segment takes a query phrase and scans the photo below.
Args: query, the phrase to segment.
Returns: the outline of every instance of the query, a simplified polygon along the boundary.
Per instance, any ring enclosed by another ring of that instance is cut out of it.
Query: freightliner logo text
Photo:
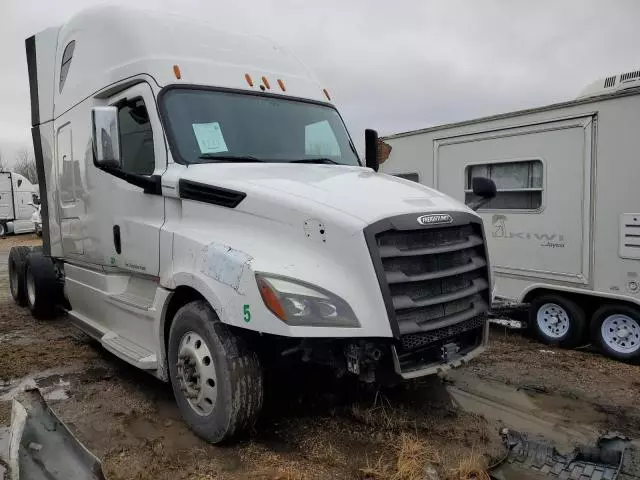
[[[429,225],[446,223],[450,223],[453,221],[452,217],[448,214],[431,214],[429,215],[424,215],[417,218],[417,222],[422,225]]]

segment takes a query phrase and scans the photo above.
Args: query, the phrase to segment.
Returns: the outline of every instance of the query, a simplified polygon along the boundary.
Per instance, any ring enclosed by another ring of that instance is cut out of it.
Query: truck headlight
[[[285,277],[256,273],[257,284],[263,300],[268,309],[288,325],[299,326],[361,327],[353,311],[345,301],[336,295],[321,288],[300,281]]]

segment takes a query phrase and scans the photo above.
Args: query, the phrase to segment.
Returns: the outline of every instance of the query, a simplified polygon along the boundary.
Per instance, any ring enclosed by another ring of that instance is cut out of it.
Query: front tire
[[[241,338],[235,335],[219,319],[207,302],[200,300],[185,305],[176,313],[170,330],[168,350],[169,373],[176,401],[183,417],[191,429],[200,437],[212,443],[219,443],[230,440],[247,431],[253,426],[262,407],[263,397],[263,377],[258,357]]]
[[[581,344],[586,327],[586,315],[583,309],[574,301],[559,295],[543,295],[534,299],[530,306],[529,312],[530,316],[529,321],[530,327],[539,339],[546,344],[572,348]]]
[[[640,360],[640,310],[626,305],[606,305],[597,310],[592,317],[591,328],[591,333],[594,343],[598,344],[603,352],[608,356],[617,360],[636,363]]]

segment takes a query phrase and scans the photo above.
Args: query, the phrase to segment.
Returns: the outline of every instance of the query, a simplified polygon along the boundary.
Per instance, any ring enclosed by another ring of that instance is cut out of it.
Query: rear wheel
[[[40,319],[54,318],[56,308],[61,300],[61,289],[58,280],[54,264],[50,257],[46,257],[39,252],[33,252],[27,257],[25,265],[24,278],[26,294],[26,304],[34,317]]]
[[[218,318],[214,311],[205,301],[199,300],[187,304],[176,313],[170,330],[168,350],[169,372],[176,401],[183,417],[191,429],[199,436],[212,443],[220,443],[231,439],[253,427],[262,406],[263,396],[263,377],[258,357],[241,338],[235,335]]]
[[[31,251],[31,248],[26,246],[17,246],[11,248],[8,261],[9,279],[10,290],[12,297],[17,304],[21,306],[26,306],[26,290],[24,270],[26,260]]]
[[[586,326],[586,316],[584,310],[574,301],[559,295],[543,295],[534,299],[530,306],[529,326],[542,342],[551,345],[556,345],[569,348],[577,346],[581,343]]]
[[[6,236],[8,231],[7,226],[5,222],[0,222],[0,237],[2,237]]]
[[[636,362],[640,361],[640,310],[626,305],[606,305],[597,310],[593,316],[591,324],[591,332],[594,343],[597,343],[605,354],[610,357],[621,361]]]

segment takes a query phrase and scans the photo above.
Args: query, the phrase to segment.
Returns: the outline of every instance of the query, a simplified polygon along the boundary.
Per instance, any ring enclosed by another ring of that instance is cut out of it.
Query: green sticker
[[[110,260],[111,265],[115,265],[116,261],[117,260],[113,257],[111,257]]]
[[[250,305],[246,304],[243,307],[243,317],[245,322],[248,323],[252,320],[251,319]]]

